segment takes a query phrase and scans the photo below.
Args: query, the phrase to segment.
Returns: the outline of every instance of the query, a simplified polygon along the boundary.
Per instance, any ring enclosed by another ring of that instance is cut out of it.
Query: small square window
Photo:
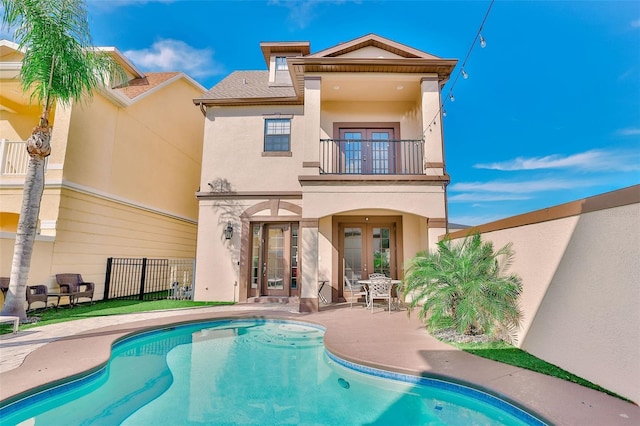
[[[276,70],[280,70],[280,71],[284,70],[288,70],[287,58],[285,57],[276,57]]]
[[[267,152],[286,152],[290,151],[290,136],[291,120],[287,118],[288,119],[265,119],[265,128],[264,151]]]

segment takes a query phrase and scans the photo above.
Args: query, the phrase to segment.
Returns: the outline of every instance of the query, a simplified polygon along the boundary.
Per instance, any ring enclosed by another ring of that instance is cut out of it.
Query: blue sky
[[[452,180],[448,189],[450,222],[478,224],[583,198],[640,183],[640,1],[495,1],[481,31],[488,45],[470,49],[491,1],[323,1],[317,0],[289,1],[89,0],[89,18],[95,45],[116,47],[144,71],[184,71],[208,89],[234,70],[260,70],[267,69],[258,44],[263,41],[310,41],[312,53],[371,32],[444,58],[460,59],[459,66],[444,89],[446,165]],[[469,77],[455,79],[469,51],[465,69]],[[448,100],[449,89],[454,94],[455,102]]]

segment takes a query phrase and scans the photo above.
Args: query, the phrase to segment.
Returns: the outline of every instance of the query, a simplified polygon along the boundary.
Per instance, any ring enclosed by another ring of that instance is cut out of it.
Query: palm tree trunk
[[[9,289],[0,315],[7,315],[18,316],[23,323],[26,319],[25,303],[26,299],[26,289],[37,228],[40,207],[44,186],[44,168],[45,158],[51,153],[50,142],[51,134],[46,118],[41,121],[41,125],[35,128],[27,143],[27,150],[30,155],[24,187],[23,200],[15,241]]]

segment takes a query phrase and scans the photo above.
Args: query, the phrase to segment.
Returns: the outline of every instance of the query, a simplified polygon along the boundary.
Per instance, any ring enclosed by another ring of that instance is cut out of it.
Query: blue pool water
[[[56,425],[189,425],[193,424],[238,425],[246,424],[265,425],[362,425],[366,424],[393,425],[517,425],[544,424],[532,416],[503,401],[481,392],[442,381],[401,375],[363,367],[339,359],[324,350],[322,329],[305,323],[277,321],[232,320],[202,323],[149,332],[120,342],[114,347],[111,360],[105,368],[83,379],[47,390],[0,409],[0,425]]]

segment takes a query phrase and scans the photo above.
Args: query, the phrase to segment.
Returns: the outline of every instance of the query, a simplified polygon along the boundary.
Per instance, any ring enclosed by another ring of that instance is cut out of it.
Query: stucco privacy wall
[[[534,355],[638,403],[640,399],[640,263],[640,184],[625,189],[480,226],[483,238],[493,242],[496,249],[512,241],[516,256],[511,270],[522,277],[524,289],[521,302],[524,314],[524,323],[518,338],[519,346]],[[452,239],[462,237],[467,232],[461,231],[451,234]]]

